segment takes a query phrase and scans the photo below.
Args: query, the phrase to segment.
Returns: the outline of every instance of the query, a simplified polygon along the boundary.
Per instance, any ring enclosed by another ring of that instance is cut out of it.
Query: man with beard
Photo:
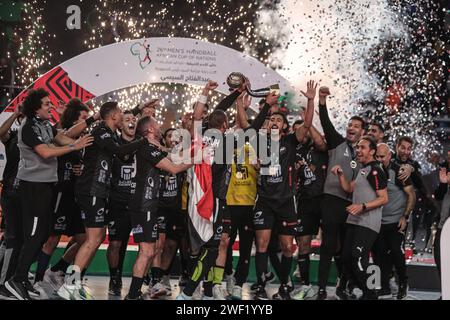
[[[320,212],[323,190],[327,170],[328,160],[326,151],[327,147],[326,143],[318,131],[312,126],[312,122],[314,110],[314,100],[316,93],[316,87],[313,81],[309,81],[307,85],[307,92],[302,92],[308,100],[307,109],[305,115],[305,122],[298,125],[304,126],[308,131],[303,140],[297,147],[298,181],[298,215],[299,225],[296,237],[298,245],[298,264],[301,281],[301,288],[295,293],[293,298],[297,300],[301,300],[312,297],[313,293],[309,275],[311,243],[312,237],[318,233],[321,217]]]
[[[374,138],[377,144],[383,143],[383,141],[385,136],[385,132],[384,128],[381,124],[376,122],[372,122],[369,126],[367,134],[368,135]]]
[[[267,139],[268,149],[270,153],[270,161],[261,164],[260,174],[257,187],[257,199],[255,204],[253,220],[256,238],[256,251],[255,260],[258,286],[255,293],[255,300],[267,300],[268,298],[265,288],[268,259],[268,249],[273,229],[277,232],[282,254],[279,270],[280,286],[277,293],[272,298],[286,301],[290,299],[290,289],[288,285],[292,262],[292,247],[298,224],[297,219],[295,192],[296,174],[295,166],[297,145],[304,140],[307,129],[300,126],[293,134],[288,134],[288,122],[286,116],[279,112],[273,112],[270,117],[268,125],[268,135],[257,137]],[[278,144],[277,149],[272,150],[271,144]],[[314,90],[314,86],[307,90]],[[266,150],[262,151],[266,155]]]
[[[411,173],[411,179],[416,192],[416,204],[412,214],[412,234],[411,241],[414,246],[416,236],[421,220],[423,214],[428,212],[427,208],[433,208],[429,212],[434,212],[436,210],[432,201],[428,198],[426,189],[421,172],[421,167],[419,163],[411,158],[414,146],[414,140],[407,136],[400,136],[396,142],[396,154],[393,160],[396,163],[401,166],[401,174],[405,170],[409,170]]]
[[[131,230],[131,220],[128,205],[136,174],[135,153],[119,157],[115,157],[113,162],[111,188],[108,217],[109,222],[108,227],[108,231],[109,243],[107,251],[107,258],[110,271],[109,294],[117,296],[121,296],[122,282],[122,269]],[[123,118],[120,133],[121,133],[118,139],[119,145],[124,145],[135,141],[136,125],[136,119],[131,111],[124,111]]]
[[[334,257],[339,277],[342,273],[342,262],[340,257],[345,234],[344,232],[348,215],[346,209],[351,203],[351,195],[343,190],[340,185],[338,177],[331,172],[331,168],[338,165],[342,168],[343,174],[348,181],[352,181],[356,176],[359,168],[356,159],[356,153],[354,149],[357,142],[364,133],[365,123],[361,117],[357,116],[351,117],[347,125],[346,136],[344,137],[336,131],[329,117],[326,102],[326,97],[331,93],[327,87],[321,87],[319,90],[319,114],[321,123],[327,143],[329,161],[324,188],[324,193],[321,207],[322,229],[322,241],[320,249],[320,255],[318,281],[319,290],[317,296],[317,300],[325,300],[327,296],[326,288],[332,259]],[[335,293],[339,297],[346,298],[345,292],[347,284],[340,280]]]

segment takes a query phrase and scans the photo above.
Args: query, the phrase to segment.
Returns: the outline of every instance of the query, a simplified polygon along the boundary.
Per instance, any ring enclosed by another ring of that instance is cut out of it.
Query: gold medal
[[[242,179],[243,177],[243,176],[242,172],[237,172],[236,175],[237,180],[238,179]]]

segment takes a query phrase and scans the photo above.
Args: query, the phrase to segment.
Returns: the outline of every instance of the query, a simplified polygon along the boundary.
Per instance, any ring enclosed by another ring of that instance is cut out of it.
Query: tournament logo
[[[158,226],[156,223],[153,227],[153,231],[157,231],[158,230]]]
[[[217,234],[221,234],[223,230],[223,227],[221,226],[219,226],[216,231]]]
[[[262,213],[262,211],[257,211],[259,212],[256,212],[254,217],[255,219],[259,219],[261,217]]]
[[[61,224],[65,221],[66,217],[64,216],[60,216],[62,217],[58,217],[57,222],[59,224]]]
[[[104,170],[108,170],[108,165],[107,161],[103,160],[101,161],[101,165]]]
[[[141,69],[145,69],[152,61],[150,55],[150,46],[145,39],[143,43],[139,42],[137,42],[131,45],[130,50],[133,55],[138,57],[139,58],[139,62]]]
[[[153,188],[154,186],[154,181],[152,177],[149,177],[147,181],[149,186]]]

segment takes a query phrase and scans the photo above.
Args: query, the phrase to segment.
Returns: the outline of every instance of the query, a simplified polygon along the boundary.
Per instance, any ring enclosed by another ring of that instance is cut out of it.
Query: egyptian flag
[[[191,246],[194,251],[198,251],[198,249],[211,239],[214,233],[213,228],[213,218],[214,200],[212,186],[212,171],[210,161],[202,160],[201,164],[195,164],[192,168],[188,170],[189,192],[188,210],[189,220],[189,230]]]

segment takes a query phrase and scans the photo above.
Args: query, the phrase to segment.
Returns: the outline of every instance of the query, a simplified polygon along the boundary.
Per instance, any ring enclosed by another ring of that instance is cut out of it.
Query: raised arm
[[[100,113],[98,112],[92,116],[81,122],[73,126],[67,130],[65,131],[65,135],[70,138],[75,139],[79,137],[84,130],[100,119]]]
[[[331,121],[328,112],[326,104],[326,97],[331,93],[327,87],[320,87],[319,90],[319,116],[320,120],[329,149],[334,149],[340,144],[345,141],[344,137],[338,133]]]
[[[194,107],[193,118],[194,121],[202,121],[203,117],[203,113],[206,103],[207,105],[209,95],[211,91],[215,90],[218,86],[217,82],[215,82],[211,80],[209,80],[205,86],[201,94]]]
[[[16,109],[10,117],[1,125],[0,130],[0,140],[3,142],[5,142],[9,140],[9,131],[12,126],[13,125],[15,120],[20,116],[21,116],[21,112],[19,111],[19,107],[16,108]]]
[[[309,129],[309,132],[312,140],[315,146],[318,151],[323,151],[323,152],[327,151],[327,144],[324,138],[317,129],[313,126],[312,125]]]

